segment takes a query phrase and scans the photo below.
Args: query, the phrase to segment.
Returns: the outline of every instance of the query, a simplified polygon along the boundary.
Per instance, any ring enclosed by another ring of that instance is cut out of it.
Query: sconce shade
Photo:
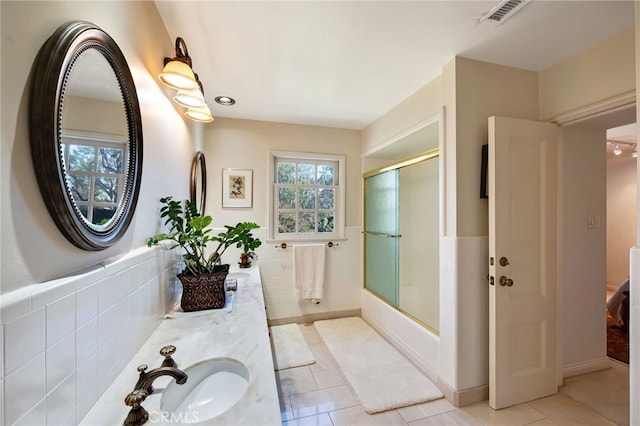
[[[204,90],[202,84],[199,80],[198,75],[193,71],[191,58],[190,58],[186,44],[182,38],[178,37],[175,44],[175,57],[164,59],[164,69],[158,78],[166,85],[179,91],[173,98],[175,102],[184,107],[188,108],[185,115],[189,119],[200,122],[212,122],[214,119],[208,106],[204,98]]]
[[[204,107],[198,108],[190,108],[186,111],[185,116],[190,119],[195,121],[202,122],[212,122],[214,119],[209,108],[205,103]]]
[[[196,78],[193,71],[189,65],[179,60],[175,59],[166,63],[166,64],[162,72],[159,76],[159,78],[165,85],[178,90],[190,90],[199,88]]]
[[[173,99],[174,101],[184,107],[189,108],[201,108],[207,105],[206,104],[202,91],[198,89],[194,90],[180,90]]]

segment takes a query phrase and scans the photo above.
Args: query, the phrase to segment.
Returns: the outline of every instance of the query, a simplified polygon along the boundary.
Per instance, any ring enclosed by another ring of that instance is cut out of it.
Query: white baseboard
[[[597,359],[565,366],[564,365],[563,372],[563,377],[566,378],[570,377],[594,372],[606,369],[611,368],[611,360],[607,357]]]
[[[462,407],[474,404],[478,402],[484,401],[489,399],[489,389],[488,385],[484,385],[459,391],[455,390],[439,377],[437,379],[437,385],[448,401],[455,407]]]

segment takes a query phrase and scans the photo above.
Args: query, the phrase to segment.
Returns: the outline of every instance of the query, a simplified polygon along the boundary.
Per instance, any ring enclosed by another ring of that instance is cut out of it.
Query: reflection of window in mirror
[[[125,165],[127,160],[125,151],[127,142],[126,137],[121,137],[110,135],[102,135],[74,132],[63,132],[61,140],[61,153],[66,174],[66,180],[68,188],[76,205],[88,223],[97,226],[101,226],[107,224],[115,214],[119,203],[122,199],[125,177]]]

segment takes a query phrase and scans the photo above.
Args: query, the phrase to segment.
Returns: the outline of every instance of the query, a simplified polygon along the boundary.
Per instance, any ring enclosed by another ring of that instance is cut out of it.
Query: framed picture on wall
[[[252,208],[253,176],[253,171],[250,169],[222,169],[222,208]]]
[[[482,145],[481,164],[480,189],[480,198],[488,199],[488,190],[487,186],[488,170],[488,144]]]

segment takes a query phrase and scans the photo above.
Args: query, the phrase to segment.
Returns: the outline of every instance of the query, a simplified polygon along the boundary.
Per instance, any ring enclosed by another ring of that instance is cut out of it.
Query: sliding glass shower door
[[[364,178],[364,210],[365,287],[395,308],[413,318],[435,333],[439,331],[439,188],[439,175],[438,150],[434,149],[416,157],[366,174]]]
[[[398,232],[399,226],[398,203],[399,199],[398,172],[397,169],[366,178],[364,186],[365,196],[365,272],[365,282],[367,288],[393,305],[397,307],[399,295],[398,291],[399,269],[399,236]]]

